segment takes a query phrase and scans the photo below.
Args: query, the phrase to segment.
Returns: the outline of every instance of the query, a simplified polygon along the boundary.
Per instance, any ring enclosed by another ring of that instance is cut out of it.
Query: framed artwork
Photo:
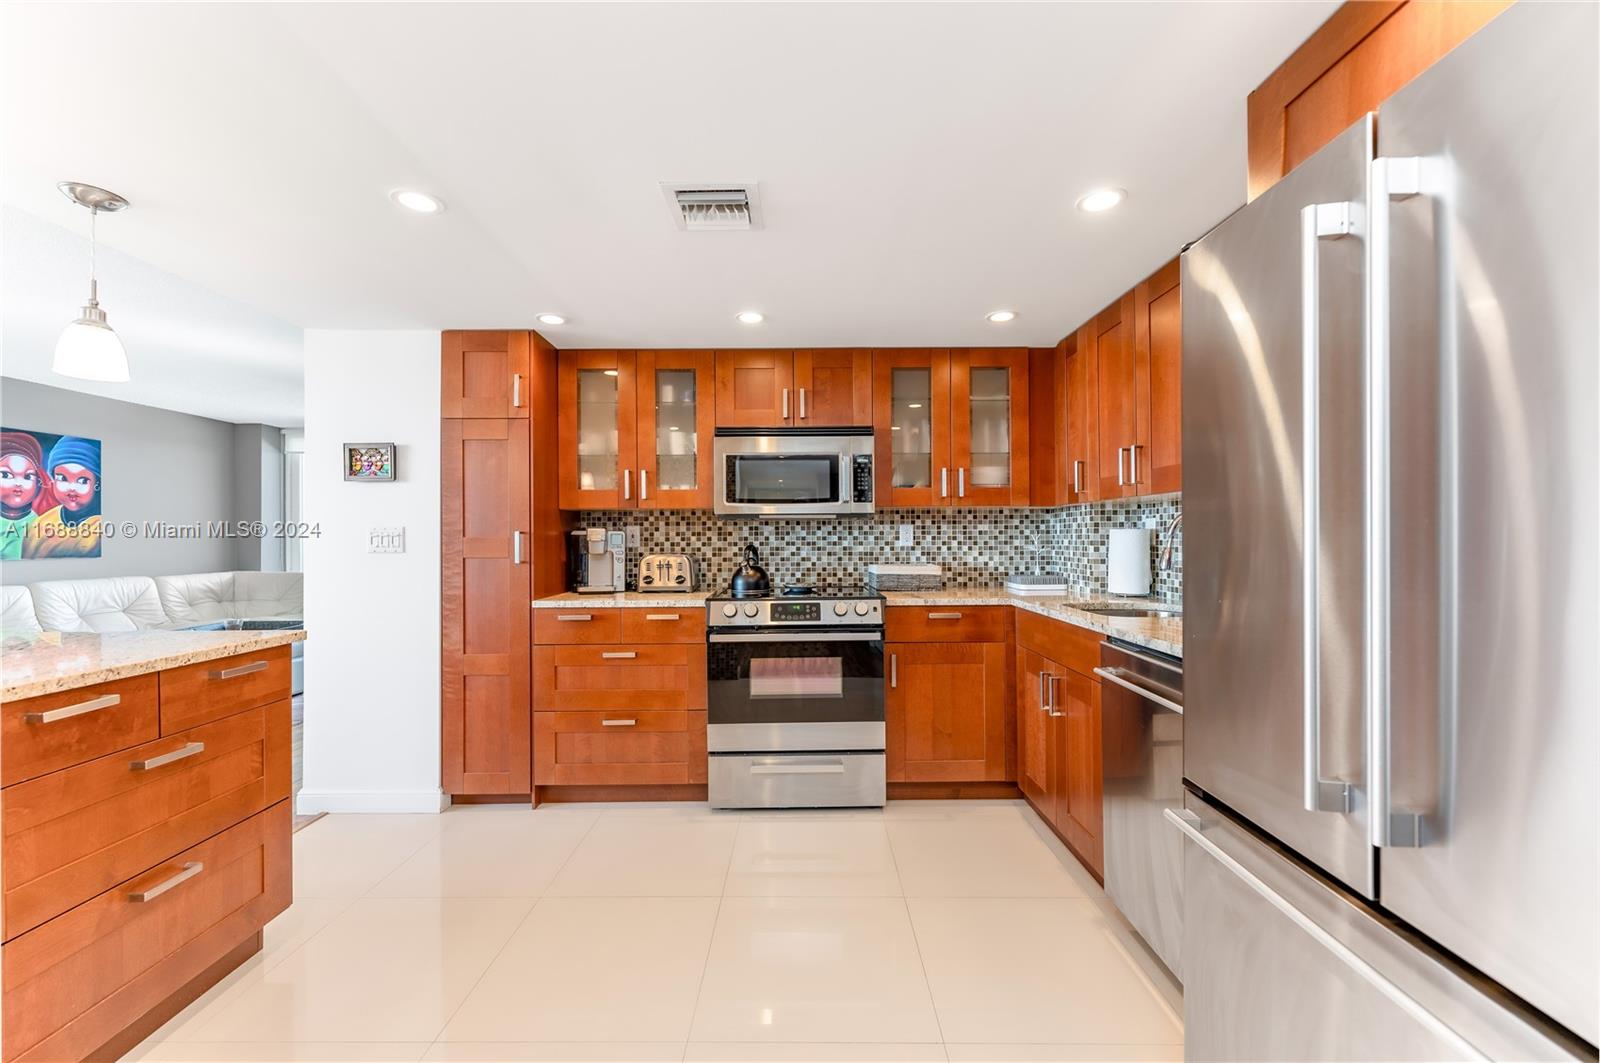
[[[100,557],[102,545],[102,445],[100,440],[24,429],[0,428],[0,560]]]
[[[395,480],[395,443],[347,443],[343,445],[344,457],[344,479],[348,481],[379,482],[391,482]]]

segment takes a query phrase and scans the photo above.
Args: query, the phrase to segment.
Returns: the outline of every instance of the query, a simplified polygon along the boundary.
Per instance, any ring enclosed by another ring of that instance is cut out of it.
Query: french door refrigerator
[[[1189,1058],[1344,1059],[1593,1057],[1600,1030],[1596,779],[1600,779],[1600,526],[1597,522],[1600,328],[1600,119],[1596,5],[1517,3],[1183,254],[1186,809],[1167,816],[1185,836],[1185,993]]]

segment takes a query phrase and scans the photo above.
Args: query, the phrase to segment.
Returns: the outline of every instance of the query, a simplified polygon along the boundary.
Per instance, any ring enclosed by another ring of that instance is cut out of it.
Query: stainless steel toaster
[[[643,556],[639,562],[637,588],[641,592],[687,592],[696,590],[695,566],[691,558],[684,554],[653,554]]]

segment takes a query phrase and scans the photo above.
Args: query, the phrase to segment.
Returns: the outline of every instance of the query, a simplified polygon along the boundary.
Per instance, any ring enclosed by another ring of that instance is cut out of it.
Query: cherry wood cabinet
[[[797,408],[794,398],[794,352],[790,350],[718,350],[715,356],[716,390],[716,426],[721,427],[778,427],[790,425]]]
[[[1445,3],[1416,0],[1363,0],[1344,4],[1247,98],[1248,196],[1252,200],[1363,115],[1377,108],[1382,102],[1506,8],[1511,0],[1455,0]]]
[[[1141,362],[1136,353],[1134,301],[1131,291],[1095,317],[1090,330],[1096,385],[1095,420],[1097,439],[1095,468],[1101,498],[1125,497],[1140,493],[1141,461],[1148,456],[1149,417],[1148,362]]]
[[[930,508],[951,503],[952,495],[949,488],[950,420],[950,355],[946,349],[908,349],[874,351],[872,392],[877,506]]]
[[[786,350],[720,350],[716,352],[716,425],[720,427],[828,427],[869,425],[872,414],[872,352],[866,348]]]
[[[530,794],[530,568],[528,555],[530,522],[529,425],[524,419],[467,419],[442,422],[441,514],[442,756],[443,789],[450,794]]]
[[[1181,301],[1178,259],[1172,260],[1134,289],[1135,343],[1136,361],[1144,364],[1148,385],[1147,461],[1140,461],[1140,493],[1166,493],[1182,490]]]
[[[442,335],[441,386],[441,416],[447,418],[527,418],[529,414],[530,333],[523,331],[446,331]]]
[[[1012,664],[1007,643],[958,642],[950,643],[886,643],[890,672],[886,704],[887,779],[891,782],[942,782],[1003,780],[1007,778],[1006,719],[1010,705],[1008,674]]]
[[[1063,440],[1063,497],[1069,504],[1099,499],[1099,480],[1096,377],[1092,343],[1089,336],[1090,326],[1063,340],[1061,368],[1064,386],[1061,390],[1064,426]]]
[[[1103,875],[1102,812],[1103,781],[1101,771],[1100,728],[1100,682],[1076,671],[1062,668],[1052,675],[1052,718],[1060,728],[1058,781],[1055,824],[1066,842],[1078,853],[1097,876]]]
[[[1021,506],[1029,503],[1029,357],[1026,348],[952,350],[950,355],[951,433],[951,458],[955,479],[955,505],[994,506]]]
[[[544,711],[535,715],[535,781],[538,786],[626,786],[705,783],[707,774],[706,711],[630,709],[623,711]]]
[[[1019,645],[1017,651],[1017,778],[1019,789],[1047,822],[1054,823],[1056,816],[1056,799],[1060,787],[1059,730],[1051,717],[1049,683],[1054,663],[1038,652]]]
[[[675,350],[589,350],[560,352],[558,376],[558,475],[560,506],[564,509],[707,508],[712,504],[713,356],[709,351]]]

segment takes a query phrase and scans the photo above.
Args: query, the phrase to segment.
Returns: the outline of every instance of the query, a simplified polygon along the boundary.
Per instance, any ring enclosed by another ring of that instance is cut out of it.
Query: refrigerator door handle
[[[1377,158],[1370,161],[1367,247],[1368,313],[1366,523],[1365,536],[1366,666],[1367,744],[1370,844],[1375,847],[1414,847],[1422,844],[1421,815],[1394,812],[1390,783],[1391,722],[1390,687],[1390,478],[1391,444],[1390,421],[1390,200],[1420,193],[1420,158]]]
[[[1320,522],[1320,317],[1319,240],[1344,238],[1355,232],[1355,205],[1349,202],[1308,204],[1301,211],[1302,504],[1302,617],[1303,807],[1308,811],[1347,814],[1353,810],[1352,788],[1348,783],[1321,779],[1320,660],[1320,603],[1318,561],[1321,547]]]
[[[1167,808],[1162,815],[1202,852],[1214,859],[1325,949],[1431,1033],[1450,1046],[1452,1055],[1465,1060],[1485,1060],[1489,1058],[1379,971],[1342,941],[1331,934],[1286,897],[1279,893],[1203,833],[1204,821],[1191,810]]]

